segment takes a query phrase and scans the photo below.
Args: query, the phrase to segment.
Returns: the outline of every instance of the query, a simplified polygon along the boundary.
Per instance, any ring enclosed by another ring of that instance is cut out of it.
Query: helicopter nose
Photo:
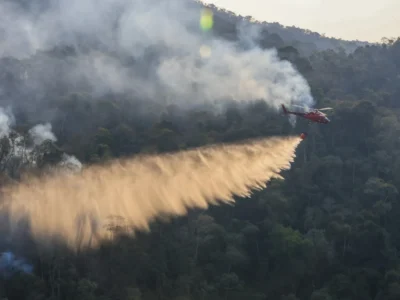
[[[330,119],[326,117],[326,123],[329,123],[330,121]]]

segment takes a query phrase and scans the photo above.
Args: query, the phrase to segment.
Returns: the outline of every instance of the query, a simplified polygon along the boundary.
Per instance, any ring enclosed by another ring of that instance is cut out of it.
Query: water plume
[[[149,230],[149,223],[159,218],[185,215],[190,208],[198,208],[205,209],[212,205],[223,203],[234,203],[234,196],[248,197],[255,190],[265,188],[268,181],[273,178],[282,178],[279,173],[284,169],[288,169],[295,156],[295,150],[301,140],[299,137],[274,137],[270,138],[250,140],[245,143],[209,146],[181,152],[158,155],[146,155],[90,167],[77,174],[70,173],[29,178],[16,185],[4,187],[4,200],[2,209],[9,217],[12,237],[17,236],[22,227],[21,221],[28,220],[33,238],[41,245],[45,245],[55,237],[61,240],[74,250],[98,246],[99,242],[108,237],[110,233],[106,228],[111,217],[118,217],[133,234],[138,230]]]

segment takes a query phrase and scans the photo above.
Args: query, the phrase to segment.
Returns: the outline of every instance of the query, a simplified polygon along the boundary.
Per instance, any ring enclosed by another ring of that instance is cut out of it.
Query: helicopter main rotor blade
[[[304,111],[308,111],[311,109],[308,107],[296,105],[291,105],[291,106],[300,108]]]

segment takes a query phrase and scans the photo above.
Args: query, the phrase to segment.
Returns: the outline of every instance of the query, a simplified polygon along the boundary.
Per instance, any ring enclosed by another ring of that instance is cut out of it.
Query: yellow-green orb
[[[202,11],[200,22],[200,26],[202,30],[207,31],[211,29],[212,29],[213,25],[213,15],[212,11],[207,9],[207,10]]]

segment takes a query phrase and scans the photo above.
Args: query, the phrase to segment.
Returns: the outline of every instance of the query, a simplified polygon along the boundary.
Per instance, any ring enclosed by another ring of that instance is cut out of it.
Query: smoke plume
[[[171,1],[147,0],[130,1],[126,0],[101,1],[91,0],[61,0],[57,1],[34,1],[30,4],[18,5],[18,1],[4,1],[0,3],[0,30],[2,37],[0,48],[0,57],[14,57],[22,60],[22,67],[18,65],[13,78],[18,78],[18,100],[34,95],[36,101],[52,92],[82,91],[97,96],[113,93],[122,93],[142,99],[154,101],[159,105],[176,104],[187,108],[213,104],[222,105],[227,102],[246,102],[254,100],[264,100],[273,109],[278,110],[281,103],[288,105],[294,103],[311,107],[313,100],[307,82],[289,62],[280,60],[275,49],[263,50],[253,45],[241,50],[240,44],[218,38],[200,27],[200,5],[191,0],[175,0]],[[70,45],[73,50],[59,58],[47,53],[37,52]],[[246,32],[241,32],[241,36],[246,36]]]
[[[211,204],[234,203],[234,196],[247,197],[254,190],[265,188],[268,181],[273,178],[281,178],[280,172],[289,168],[295,156],[295,150],[302,139],[295,137],[275,137],[267,139],[252,140],[242,144],[217,145],[169,154],[139,157],[113,162],[107,165],[90,167],[77,174],[64,174],[27,179],[19,184],[5,187],[3,191],[5,200],[1,212],[8,215],[10,220],[11,236],[17,236],[23,228],[24,221],[28,221],[32,236],[43,246],[54,238],[59,238],[74,250],[84,247],[96,247],[101,240],[107,238],[109,233],[106,226],[110,226],[110,220],[116,218],[124,222],[114,225],[125,226],[134,232],[138,230],[149,230],[149,223],[156,219],[185,215],[190,208],[206,209]]]
[[[5,110],[4,108],[0,107],[0,138],[2,138],[10,133],[10,126],[15,122],[14,117],[10,112],[9,110]]]
[[[51,153],[52,161],[52,168],[62,169],[66,171],[79,172],[83,166],[76,157],[64,153],[52,143],[58,141],[52,130],[52,126],[50,123],[42,124],[37,124],[28,130],[28,135],[24,135],[19,133],[12,128],[16,123],[15,118],[11,110],[0,107],[0,170],[4,176],[6,174],[11,178],[17,178],[24,170],[36,168],[42,166],[45,162],[47,154]]]
[[[0,256],[0,274],[4,277],[9,277],[13,274],[17,272],[32,273],[33,269],[33,267],[22,259],[15,256],[14,253],[7,251],[9,252],[3,252]]]
[[[56,142],[55,141],[57,140],[55,136],[52,131],[52,126],[49,122],[45,124],[39,124],[35,126],[31,129],[29,130],[29,134],[30,134],[35,144],[35,145],[39,145],[43,143],[44,141],[49,140]]]

